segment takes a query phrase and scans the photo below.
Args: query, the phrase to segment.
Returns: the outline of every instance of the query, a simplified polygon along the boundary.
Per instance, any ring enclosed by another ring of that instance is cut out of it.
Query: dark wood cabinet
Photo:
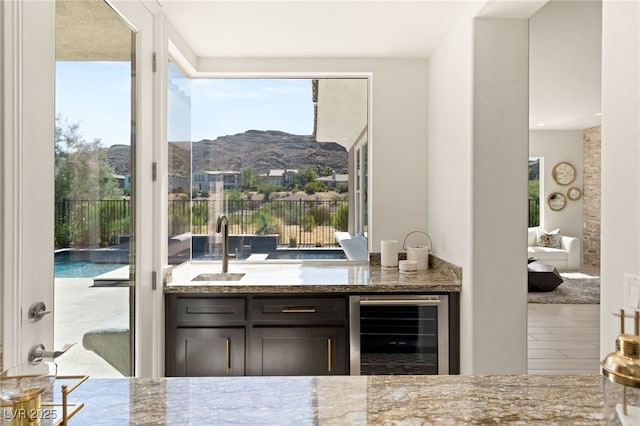
[[[168,294],[166,298],[166,376],[278,375],[309,375],[348,374],[348,359],[347,296],[311,297],[307,295],[267,296],[236,295],[230,296],[186,295]]]
[[[175,376],[241,376],[245,374],[245,328],[209,328],[177,328],[175,336]]]
[[[310,294],[263,295],[235,294],[224,295],[196,294],[166,294],[166,376],[282,375],[336,375],[349,374],[349,319],[348,293],[337,294]],[[449,293],[449,374],[459,374],[460,301],[458,293]]]
[[[347,364],[346,327],[280,327],[257,327],[252,330],[251,337],[251,363],[249,371],[252,375],[342,375],[348,373]]]

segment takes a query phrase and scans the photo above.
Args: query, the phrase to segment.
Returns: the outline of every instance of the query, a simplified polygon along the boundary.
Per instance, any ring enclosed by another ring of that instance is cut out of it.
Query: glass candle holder
[[[11,419],[11,426],[26,425],[33,426],[40,425],[41,401],[41,396],[53,383],[56,377],[57,367],[55,363],[49,362],[31,362],[14,367],[0,373],[0,399],[11,403],[10,407],[2,408],[2,419]]]

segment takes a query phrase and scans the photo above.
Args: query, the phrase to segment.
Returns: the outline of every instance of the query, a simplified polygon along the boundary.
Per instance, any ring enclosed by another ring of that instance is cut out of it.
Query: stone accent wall
[[[583,216],[584,220],[583,239],[583,264],[599,267],[600,263],[601,207],[601,126],[583,130]]]

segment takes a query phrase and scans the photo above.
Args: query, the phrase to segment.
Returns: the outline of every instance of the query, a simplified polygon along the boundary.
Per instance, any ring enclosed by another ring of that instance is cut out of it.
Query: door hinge
[[[156,290],[157,288],[157,273],[156,271],[152,271],[152,290]]]
[[[157,72],[157,53],[155,52],[153,52],[152,57],[152,72]]]
[[[157,181],[157,162],[153,162],[152,165],[152,179],[153,181]]]

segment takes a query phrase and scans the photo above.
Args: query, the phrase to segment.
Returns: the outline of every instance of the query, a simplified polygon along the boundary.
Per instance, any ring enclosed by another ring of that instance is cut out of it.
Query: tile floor
[[[600,313],[600,304],[528,304],[528,374],[598,374],[600,370],[600,343],[599,339]],[[598,267],[584,265],[579,272],[597,276],[601,275]]]
[[[600,370],[599,335],[599,315],[600,305],[571,304],[528,304],[528,374],[598,374]]]

